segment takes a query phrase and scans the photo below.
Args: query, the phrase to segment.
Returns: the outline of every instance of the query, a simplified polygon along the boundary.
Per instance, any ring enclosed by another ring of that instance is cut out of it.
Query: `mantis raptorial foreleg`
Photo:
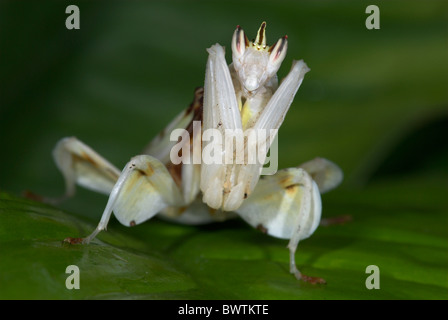
[[[245,140],[244,144],[239,144],[229,151],[237,156],[244,153],[244,163],[226,162],[229,150],[225,149],[224,143],[229,132],[241,131],[245,133],[251,130],[257,134],[261,131],[269,133],[273,130],[279,129],[298,89],[302,83],[305,73],[310,71],[303,61],[294,61],[291,71],[278,88],[276,73],[282,62],[286,53],[287,43],[286,37],[281,38],[271,49],[266,46],[265,29],[265,23],[263,23],[258,33],[256,43],[250,44],[246,42],[244,32],[238,26],[232,39],[233,64],[228,68],[224,54],[224,48],[217,44],[208,49],[209,55],[206,72],[204,95],[204,130],[212,129],[218,131],[224,138],[204,143],[203,150],[213,144],[216,150],[222,150],[219,156],[220,163],[203,164],[201,168],[201,190],[203,194],[203,201],[213,208],[228,211],[236,211],[246,197],[250,195],[257,184],[264,161],[263,157],[254,163],[248,162],[248,153],[252,150],[257,150],[263,147],[267,151],[272,141],[268,142],[265,138],[254,141]]]

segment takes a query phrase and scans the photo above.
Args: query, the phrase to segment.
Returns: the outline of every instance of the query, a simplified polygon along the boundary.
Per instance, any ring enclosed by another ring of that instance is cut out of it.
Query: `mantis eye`
[[[232,41],[232,50],[235,57],[240,58],[244,53],[249,44],[249,42],[244,32],[240,26],[238,25],[234,33]]]
[[[269,51],[270,51],[269,64],[273,66],[277,66],[279,67],[283,61],[286,55],[287,47],[287,37],[286,35],[280,39],[271,47]]]

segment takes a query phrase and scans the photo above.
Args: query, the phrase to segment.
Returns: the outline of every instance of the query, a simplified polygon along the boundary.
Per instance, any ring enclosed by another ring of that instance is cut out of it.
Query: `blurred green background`
[[[323,197],[323,216],[353,215],[353,224],[318,229],[315,235],[299,246],[298,260],[304,247],[302,264],[310,266],[317,276],[330,272],[326,279],[338,285],[337,289],[290,288],[285,242],[263,237],[243,224],[231,223],[226,226],[245,239],[245,232],[266,246],[277,245],[276,250],[261,259],[281,263],[286,277],[281,284],[244,291],[223,288],[241,283],[241,279],[218,282],[210,268],[191,257],[208,249],[198,246],[189,256],[187,243],[180,255],[172,252],[168,244],[177,233],[205,234],[204,243],[218,243],[228,235],[225,228],[207,229],[173,226],[157,221],[146,223],[153,237],[138,227],[134,233],[144,241],[161,242],[150,247],[187,266],[186,273],[198,281],[186,286],[185,293],[173,297],[202,298],[448,298],[448,129],[448,2],[444,1],[196,1],[45,1],[0,1],[0,190],[19,195],[25,190],[56,197],[63,193],[63,179],[52,161],[51,150],[60,138],[75,135],[120,168],[135,155],[177,114],[192,101],[194,88],[203,85],[207,48],[217,42],[227,47],[227,58],[230,63],[230,40],[236,25],[241,25],[249,38],[254,38],[261,21],[267,21],[267,43],[272,44],[281,36],[288,34],[288,54],[278,76],[286,76],[293,59],[304,59],[310,68],[279,133],[279,168],[294,166],[318,156],[325,157],[340,165],[346,175],[342,186]],[[7,255],[6,245],[15,239],[9,229],[33,230],[0,215],[0,246],[3,298],[21,296],[15,277],[5,273],[12,258]],[[108,199],[78,188],[77,196],[58,207],[96,224]],[[384,274],[394,283],[392,290],[366,291],[363,283],[365,266],[383,261]],[[71,3],[80,7],[81,30],[67,30],[65,9]],[[367,30],[365,7],[375,3],[380,9],[380,30]],[[53,295],[41,287],[31,298],[81,298],[82,294]],[[6,195],[0,213],[10,213],[7,201],[23,201]],[[223,286],[222,291],[210,296],[207,292],[216,281]],[[132,237],[133,232],[112,221],[111,227]],[[356,272],[359,279],[350,290],[342,290]],[[201,283],[198,265],[209,278]],[[223,240],[220,250],[225,261],[226,244]],[[235,271],[242,262],[227,266]],[[145,298],[171,298],[164,294]],[[105,292],[88,292],[88,298]],[[183,255],[194,262],[188,267]],[[169,230],[157,238],[158,230]],[[186,294],[192,287],[197,294]],[[207,239],[209,233],[219,238]],[[372,251],[370,258],[361,255]],[[243,270],[253,270],[245,264]]]

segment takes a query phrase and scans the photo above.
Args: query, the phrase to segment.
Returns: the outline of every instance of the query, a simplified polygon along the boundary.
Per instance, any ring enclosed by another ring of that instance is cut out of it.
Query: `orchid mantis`
[[[133,226],[150,219],[157,214],[165,219],[187,224],[202,224],[229,219],[239,216],[252,226],[274,237],[289,239],[290,271],[298,279],[313,281],[311,277],[302,276],[295,263],[295,254],[299,241],[312,235],[319,224],[321,216],[321,194],[337,186],[342,180],[342,171],[334,163],[322,158],[317,158],[297,167],[281,170],[273,175],[260,176],[264,158],[273,140],[271,136],[255,140],[243,135],[243,141],[230,149],[219,149],[227,143],[226,137],[222,140],[206,138],[205,134],[209,128],[225,136],[231,130],[245,134],[251,130],[276,132],[280,127],[299,87],[309,69],[303,60],[293,62],[291,70],[279,86],[276,74],[285,57],[287,49],[287,37],[282,37],[272,46],[267,46],[265,33],[266,23],[262,22],[254,41],[249,41],[241,27],[237,26],[232,39],[232,64],[227,65],[224,48],[217,43],[208,49],[209,56],[207,61],[204,88],[197,88],[191,105],[177,116],[144,150],[142,154],[132,158],[121,171],[85,144],[73,137],[65,138],[58,142],[53,153],[56,164],[65,178],[66,190],[64,198],[74,196],[76,184],[110,196],[98,226],[91,235],[83,239],[83,243],[89,243],[101,231],[105,229],[112,214],[124,225]],[[178,163],[172,162],[173,150],[182,150],[183,160],[191,160],[211,149],[215,150],[214,155],[221,161],[209,162],[185,161]],[[250,162],[247,153],[250,149],[265,150],[258,162]],[[173,138],[172,134],[177,129],[183,129],[189,135]],[[194,150],[192,146],[199,146],[199,154]],[[239,162],[234,160],[244,153]]]

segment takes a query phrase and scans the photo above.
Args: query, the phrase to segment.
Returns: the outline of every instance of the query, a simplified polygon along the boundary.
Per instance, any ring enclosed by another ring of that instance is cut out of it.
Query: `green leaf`
[[[430,184],[421,180],[409,181],[405,184],[380,184],[360,192],[341,192],[334,198],[324,197],[325,211],[334,214],[351,214],[353,221],[346,224],[319,228],[311,238],[300,243],[296,261],[304,274],[326,278],[327,285],[313,285],[298,281],[288,273],[288,253],[285,241],[270,238],[239,221],[235,221],[206,227],[193,227],[167,223],[156,219],[133,228],[127,228],[116,223],[89,245],[70,245],[61,241],[68,236],[78,237],[89,234],[95,227],[80,218],[45,205],[0,193],[0,242],[2,258],[0,265],[1,298],[130,298],[163,299],[182,298],[197,299],[448,299],[448,239],[446,228],[448,224],[447,205],[432,201],[444,195],[445,190],[434,187],[435,178]],[[68,290],[65,286],[66,266],[76,264],[81,272],[81,290]],[[380,290],[366,290],[365,282],[368,275],[365,271],[368,265],[377,265],[380,270]],[[419,194],[412,201],[407,198],[409,194]]]
[[[1,287],[0,298],[7,299],[66,299],[89,298],[134,298],[142,296],[149,298],[169,298],[185,296],[185,292],[195,289],[195,283],[191,278],[157,253],[145,250],[145,245],[129,237],[113,232],[109,232],[103,236],[107,242],[96,240],[90,245],[70,245],[63,241],[68,235],[85,234],[93,229],[93,225],[71,215],[45,205],[0,193],[0,242],[2,259],[0,266],[0,279]],[[65,282],[70,273],[66,273],[66,269],[70,264],[80,267],[81,290],[67,290]]]

